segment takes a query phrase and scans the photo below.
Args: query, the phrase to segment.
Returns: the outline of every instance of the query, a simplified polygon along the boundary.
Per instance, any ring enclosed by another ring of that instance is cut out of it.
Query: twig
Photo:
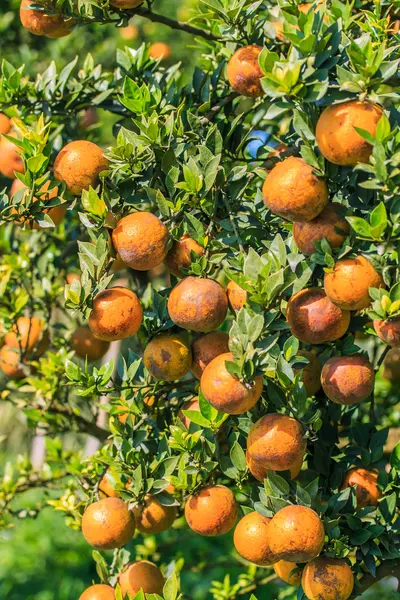
[[[209,122],[213,120],[213,119],[220,110],[222,108],[234,100],[239,95],[235,92],[233,92],[222,99],[212,107],[205,117],[201,118],[201,124],[205,125]]]
[[[386,346],[385,350],[383,351],[378,360],[375,367],[375,371],[377,372],[382,364],[384,360],[390,349],[390,346]]]

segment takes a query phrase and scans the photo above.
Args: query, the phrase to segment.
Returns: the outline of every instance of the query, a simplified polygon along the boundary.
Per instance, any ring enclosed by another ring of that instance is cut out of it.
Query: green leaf
[[[165,583],[163,589],[163,596],[165,600],[176,600],[179,590],[179,582],[174,571],[169,577]]]
[[[390,458],[390,464],[392,468],[400,470],[400,441],[395,447],[392,452]]]
[[[230,453],[230,457],[233,464],[238,470],[243,472],[246,471],[247,466],[245,452],[237,441],[235,441],[231,448]]]

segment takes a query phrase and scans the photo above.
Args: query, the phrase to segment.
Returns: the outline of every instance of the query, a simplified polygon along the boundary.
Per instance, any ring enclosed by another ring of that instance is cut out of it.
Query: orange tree
[[[134,14],[192,35],[201,55],[191,80],[178,64],[165,69],[144,44],[137,50],[118,51],[115,70],[105,72],[90,54],[57,70],[54,64],[31,80],[22,67],[3,60],[0,94],[1,122],[0,173],[15,182],[1,195],[1,245],[2,398],[24,411],[32,428],[40,428],[47,441],[46,464],[38,472],[23,458],[7,468],[0,486],[1,523],[5,527],[28,514],[21,507],[25,491],[43,488],[43,501],[30,515],[49,505],[65,513],[67,525],[80,530],[94,550],[99,580],[82,593],[82,600],[96,600],[155,593],[172,600],[191,591],[179,588],[179,576],[188,568],[202,570],[187,555],[194,537],[233,534],[234,555],[244,566],[238,582],[215,582],[210,592],[216,598],[236,598],[268,584],[277,598],[342,599],[357,595],[387,575],[399,576],[399,445],[385,443],[396,424],[398,395],[375,378],[387,354],[391,380],[400,377],[395,367],[400,340],[400,301],[398,255],[400,173],[398,2],[247,2],[202,1],[188,23],[178,22],[135,0],[57,1],[22,0],[21,23],[30,33],[51,38],[85,33],[86,24],[124,26]],[[107,148],[82,136],[81,111],[95,106],[114,115],[115,124]],[[173,528],[175,556],[167,566],[163,561],[163,533]],[[78,445],[84,432],[98,439],[100,449],[86,458]],[[64,432],[76,433],[74,446],[66,444]]]

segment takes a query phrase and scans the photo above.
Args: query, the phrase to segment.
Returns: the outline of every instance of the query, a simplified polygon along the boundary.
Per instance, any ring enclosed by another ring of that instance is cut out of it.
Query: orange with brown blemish
[[[187,429],[189,429],[191,422],[190,418],[184,415],[183,411],[193,411],[200,412],[199,399],[200,398],[196,397],[191,400],[185,402],[182,406],[178,413],[178,418],[180,419]]]
[[[83,190],[87,190],[90,186],[96,187],[100,173],[108,169],[108,160],[104,155],[103,150],[98,146],[90,141],[80,140],[76,140],[66,145],[57,155],[54,165],[54,175],[57,180],[65,183],[68,190],[75,195],[80,195]]]
[[[301,578],[302,574],[301,571],[297,571],[294,573],[292,572],[298,568],[296,562],[281,560],[273,564],[274,571],[278,576],[282,580],[290,585],[299,586],[301,582]]]
[[[136,334],[141,325],[143,317],[143,313],[142,308],[136,294],[127,288],[117,286],[112,288],[104,290],[95,297],[93,303],[93,309],[90,315],[88,323],[90,328],[94,335],[102,340],[109,341],[124,339],[132,335]]]
[[[373,320],[373,326],[379,338],[385,342],[389,346],[398,348],[400,345],[400,316],[393,319],[381,320]]]
[[[5,344],[11,348],[21,349],[23,353],[33,354],[37,357],[42,355],[48,347],[49,343],[49,336],[47,331],[45,331],[45,324],[42,319],[35,317],[19,317],[12,331],[8,332],[5,337]]]
[[[201,390],[205,398],[213,407],[222,412],[235,415],[242,414],[252,409],[261,396],[263,388],[263,380],[262,376],[255,376],[251,383],[243,382],[229,373],[226,367],[226,362],[233,362],[235,357],[229,352],[220,355],[213,359],[207,366],[203,372],[200,383]]]
[[[1,348],[0,353],[0,367],[5,375],[10,379],[15,379],[15,380],[23,378],[25,375],[22,366],[20,362],[20,354],[18,350],[5,345]]]
[[[302,290],[290,298],[287,306],[286,319],[290,327],[292,334],[301,341],[308,344],[320,344],[336,340],[342,337],[346,332],[349,326],[351,315],[349,311],[343,310],[333,303],[321,288],[310,288]]]
[[[60,224],[64,218],[66,213],[67,207],[66,202],[57,206],[50,208],[44,208],[43,213],[48,214],[56,227]],[[56,198],[58,194],[58,187],[53,188],[50,192],[46,193],[50,185],[50,181],[46,181],[40,189],[41,194],[40,196],[40,200],[46,203],[52,199]],[[42,227],[32,219],[21,218],[21,219],[13,222],[19,224],[23,224],[29,229],[42,229]],[[18,190],[27,190],[24,195],[28,192],[27,188],[19,179],[15,179],[10,190],[10,196],[13,197]],[[12,212],[13,214],[18,213],[17,207],[13,207]],[[39,198],[33,197],[33,202],[37,201]]]
[[[183,337],[175,334],[160,333],[148,343],[145,349],[143,359],[144,364],[154,378],[158,380],[171,381],[175,381],[180,379],[190,370],[192,363],[192,355],[190,347],[187,345]]]
[[[222,485],[215,485],[202,488],[199,493],[189,496],[185,504],[185,516],[189,527],[197,533],[204,536],[216,536],[224,534],[231,530],[237,520],[238,512],[238,507],[234,495],[230,489]]]
[[[139,591],[143,590],[144,594],[157,594],[162,597],[165,580],[159,568],[154,563],[144,560],[129,563],[123,572],[119,575],[118,580],[123,597],[129,593],[133,599]]]
[[[150,534],[157,534],[167,530],[172,526],[176,517],[176,506],[170,505],[164,505],[160,503],[156,496],[149,494],[144,497],[143,503],[136,506],[133,510],[136,520],[136,527],[140,532]]]
[[[173,243],[173,245],[166,255],[165,261],[168,271],[177,277],[183,277],[184,275],[182,270],[189,268],[192,262],[191,254],[192,252],[199,256],[203,256],[206,250],[186,233],[178,240]]]
[[[272,564],[275,559],[271,552],[269,544],[269,538],[267,525],[271,519],[263,516],[259,513],[255,511],[247,514],[238,522],[234,531],[234,544],[237,551],[243,558],[259,566],[268,566]]]
[[[149,270],[160,264],[164,259],[167,253],[167,247],[169,236],[167,228],[158,217],[149,212],[136,212],[121,219],[112,233],[112,240],[115,248],[124,263],[133,269],[143,271]]]
[[[319,557],[306,565],[303,571],[302,580],[302,585],[304,592],[309,600],[348,600],[352,593],[354,585],[354,577],[351,568],[345,560],[341,559],[334,559],[326,557]]]
[[[331,162],[343,166],[354,166],[360,162],[368,162],[373,147],[356,132],[355,127],[365,130],[375,137],[378,123],[383,114],[383,109],[376,104],[366,101],[351,100],[343,103],[332,105],[323,111],[317,123],[316,130],[316,139],[319,149],[325,158]]]
[[[378,473],[362,468],[352,468],[346,475],[341,489],[344,489],[350,486],[356,486],[356,492],[357,508],[363,508],[367,506],[377,506],[379,499],[383,496],[377,484],[378,478]]]
[[[100,339],[96,337],[88,326],[80,326],[74,333],[71,340],[71,345],[75,352],[80,358],[87,359],[90,361],[96,361],[103,357],[107,352],[109,348],[109,342]]]
[[[0,141],[0,172],[3,176],[11,179],[15,178],[15,173],[24,173],[24,164],[17,146],[3,136]]]
[[[199,278],[190,276],[185,278],[172,289],[168,301],[168,309],[170,317],[175,324],[184,329],[202,332],[209,332],[219,327],[225,319],[228,307],[227,297],[225,291],[219,283],[211,279]]]
[[[239,49],[235,52],[229,61],[227,67],[227,77],[232,88],[241,95],[255,98],[263,95],[261,83],[261,79],[263,75],[261,68],[258,61],[262,47],[254,45],[250,45]]]
[[[115,600],[115,591],[111,586],[103,584],[96,584],[86,589],[80,597],[79,600]]]
[[[31,0],[22,0],[20,7],[20,18],[22,26],[31,33],[38,36],[44,36],[52,38],[59,38],[70,34],[75,24],[74,20],[71,18],[64,18],[60,13],[48,15],[45,12],[35,10],[28,8],[32,4],[42,4],[46,7],[46,4],[40,0],[35,0],[35,3]],[[54,13],[54,9],[48,12]]]
[[[275,413],[271,413],[262,417],[254,424],[249,433],[247,443],[246,459],[250,470],[257,479],[262,480],[266,477],[268,470],[279,471],[290,470],[293,479],[300,471],[306,448],[306,441],[303,436],[304,432],[300,423],[292,417]]]
[[[268,174],[263,185],[263,198],[264,202],[271,212],[289,221],[311,221],[317,217],[328,203],[328,189],[324,180],[314,174],[313,168],[301,158],[295,157],[289,157],[278,163]]]
[[[87,542],[94,548],[103,550],[119,548],[127,544],[133,537],[135,530],[135,518],[132,511],[129,510],[127,505],[122,499],[111,497],[102,499],[89,505],[85,511],[82,518],[82,532]]]
[[[294,222],[293,227],[293,237],[299,250],[308,257],[316,251],[315,242],[320,242],[324,237],[332,248],[338,248],[342,246],[350,231],[350,226],[343,216],[343,207],[337,203],[329,203],[316,218],[311,221],[303,222]]]
[[[290,505],[279,510],[271,520],[268,526],[268,531],[270,542],[270,547],[277,560],[283,560],[297,563],[301,563],[310,561],[314,559],[319,555],[323,548],[325,535],[323,523],[315,511],[310,508],[304,506]]]
[[[351,356],[338,356],[330,358],[325,364],[322,370],[321,377],[321,381],[324,392],[329,399],[337,404],[348,405],[358,404],[367,398],[372,393],[374,388],[375,376],[373,367],[367,358],[362,355],[353,355]]]
[[[214,331],[200,337],[192,343],[192,352],[193,360],[191,369],[194,375],[199,379],[200,379],[204,370],[212,360],[221,354],[229,352],[229,335],[221,331]]]
[[[246,290],[245,290],[232,280],[228,283],[226,291],[228,299],[229,309],[234,313],[238,312],[246,303],[247,299],[247,294]]]

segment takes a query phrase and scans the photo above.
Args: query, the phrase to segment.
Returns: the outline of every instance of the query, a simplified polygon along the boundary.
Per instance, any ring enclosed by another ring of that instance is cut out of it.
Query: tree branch
[[[386,563],[382,563],[376,570],[376,576],[374,577],[369,573],[364,575],[360,581],[360,585],[355,588],[351,598],[356,598],[359,596],[373,585],[377,583],[381,580],[385,578],[390,576],[395,577],[398,581],[398,585],[397,590],[400,586],[400,564],[395,564],[389,567]]]
[[[223,98],[210,109],[206,116],[201,119],[201,123],[205,126],[208,122],[212,121],[221,108],[233,101],[239,95],[235,92],[233,92],[227,96]]]

